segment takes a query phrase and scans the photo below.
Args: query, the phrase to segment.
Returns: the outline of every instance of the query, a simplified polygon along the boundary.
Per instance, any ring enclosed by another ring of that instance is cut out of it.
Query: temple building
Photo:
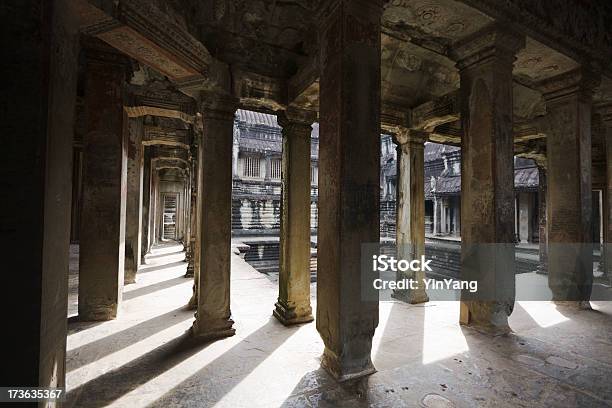
[[[2,3],[2,192],[2,227],[5,314],[3,351],[10,357],[3,366],[0,399],[12,405],[44,407],[611,407],[612,349],[612,2],[599,0],[10,0]],[[380,268],[382,256],[400,258],[409,268]]]

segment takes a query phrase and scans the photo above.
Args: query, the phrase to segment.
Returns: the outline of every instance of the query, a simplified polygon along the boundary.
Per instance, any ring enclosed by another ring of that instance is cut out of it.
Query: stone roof
[[[239,146],[241,151],[257,152],[261,153],[268,152],[276,152],[280,154],[282,150],[282,143],[278,140],[269,140],[257,138],[249,137],[239,137]]]
[[[448,152],[452,152],[460,150],[460,148],[454,146],[441,144],[437,143],[427,142],[424,147],[424,161],[429,162],[442,159],[442,154]]]
[[[238,109],[236,113],[236,119],[243,122],[254,125],[262,125],[278,129],[282,128],[278,124],[276,115],[267,114],[248,110]]]

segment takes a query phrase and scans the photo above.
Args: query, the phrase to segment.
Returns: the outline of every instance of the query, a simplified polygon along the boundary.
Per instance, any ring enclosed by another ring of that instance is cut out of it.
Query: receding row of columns
[[[84,87],[85,107],[85,134],[83,140],[83,182],[79,226],[79,320],[106,320],[116,318],[120,307],[123,285],[135,282],[138,269],[162,232],[163,204],[161,200],[160,170],[173,167],[168,164],[158,164],[167,158],[155,157],[154,146],[144,146],[142,138],[144,131],[143,117],[129,117],[125,107],[129,60],[119,54],[93,43],[85,47],[86,74]],[[191,239],[190,217],[191,197],[191,179],[189,169],[179,170],[183,172],[181,187],[175,192],[179,195],[176,221],[180,237],[188,250]]]

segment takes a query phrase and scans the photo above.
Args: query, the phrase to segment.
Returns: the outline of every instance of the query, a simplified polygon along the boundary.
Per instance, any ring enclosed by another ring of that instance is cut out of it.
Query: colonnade
[[[379,205],[381,106],[381,1],[331,2],[321,10],[319,28],[319,200],[316,326],[325,344],[321,365],[340,382],[375,372],[371,359],[372,339],[378,323],[378,302],[368,297],[376,290],[359,279],[362,243],[379,243]],[[514,254],[513,121],[513,62],[518,51],[525,45],[525,37],[494,24],[454,45],[452,57],[457,63],[461,81],[459,96],[462,137],[462,194],[461,198],[462,278],[487,282],[477,300],[462,293],[460,323],[497,333],[507,332],[515,298]],[[123,283],[132,281],[138,261],[158,236],[157,224],[159,173],[140,163],[154,162],[153,151],[141,150],[129,136],[124,84],[130,75],[124,60],[116,55],[94,51],[88,53],[85,89],[86,122],[80,243],[79,319],[104,320],[118,317]],[[71,172],[61,161],[70,162],[70,131],[74,109],[75,84],[77,31],[63,31],[50,42],[21,44],[35,51],[59,46],[65,52],[39,64],[66,68],[35,103],[52,119],[36,117],[39,128],[26,129],[32,136],[15,156],[25,162],[14,166],[28,177],[17,190],[22,207],[14,210],[15,218],[31,228],[28,236],[17,233],[8,236],[17,243],[34,242],[35,258],[17,248],[38,289],[27,316],[38,320],[41,333],[34,333],[30,350],[43,362],[31,361],[42,387],[62,382],[66,321],[58,317],[52,299],[65,299],[66,258],[54,259],[52,253],[68,253],[70,191],[64,185]],[[195,276],[193,307],[197,310],[190,334],[203,342],[235,334],[230,305],[232,149],[234,114],[242,101],[229,91],[197,90],[197,113],[156,107],[155,112],[185,119],[200,135],[195,156],[185,159],[190,147],[169,157],[186,174],[185,243],[188,248],[188,273]],[[592,281],[591,224],[591,135],[592,93],[598,77],[582,67],[538,84],[547,102],[546,229],[549,285],[556,300],[584,305],[589,299]],[[291,105],[278,114],[283,126],[281,260],[278,301],[270,310],[284,325],[312,321],[309,288],[310,149],[307,134],[316,114]],[[397,126],[396,138],[401,147],[397,241],[411,250],[403,255],[416,256],[424,251],[423,144],[428,135],[406,123]],[[608,109],[606,115],[608,172],[612,162],[612,121]],[[396,293],[397,297],[414,303],[428,301],[423,289],[412,293]],[[606,243],[610,243],[610,208],[606,209]],[[24,380],[14,377],[18,384],[30,383],[33,373],[23,369]],[[607,197],[612,193],[612,177],[608,176]],[[15,119],[32,120],[15,111]],[[26,195],[37,203],[24,203]]]

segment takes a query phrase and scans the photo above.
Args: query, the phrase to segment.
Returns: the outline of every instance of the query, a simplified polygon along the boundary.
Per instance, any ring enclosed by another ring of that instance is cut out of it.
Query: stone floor
[[[380,326],[376,332],[372,354],[377,373],[359,382],[339,385],[318,367],[323,345],[313,323],[287,329],[271,317],[277,291],[275,284],[236,256],[232,257],[232,309],[236,332],[234,337],[207,344],[194,345],[186,341],[184,334],[193,321],[193,313],[184,307],[191,293],[192,281],[184,278],[185,265],[178,247],[166,246],[155,251],[140,271],[137,283],[126,287],[120,317],[114,321],[99,323],[70,323],[67,344],[67,382],[69,407],[325,407],[612,407],[612,303],[594,303],[594,311],[562,310],[547,302],[517,302],[510,322],[515,334],[494,338],[458,326],[458,302],[442,301],[416,306],[395,302],[380,302]]]

